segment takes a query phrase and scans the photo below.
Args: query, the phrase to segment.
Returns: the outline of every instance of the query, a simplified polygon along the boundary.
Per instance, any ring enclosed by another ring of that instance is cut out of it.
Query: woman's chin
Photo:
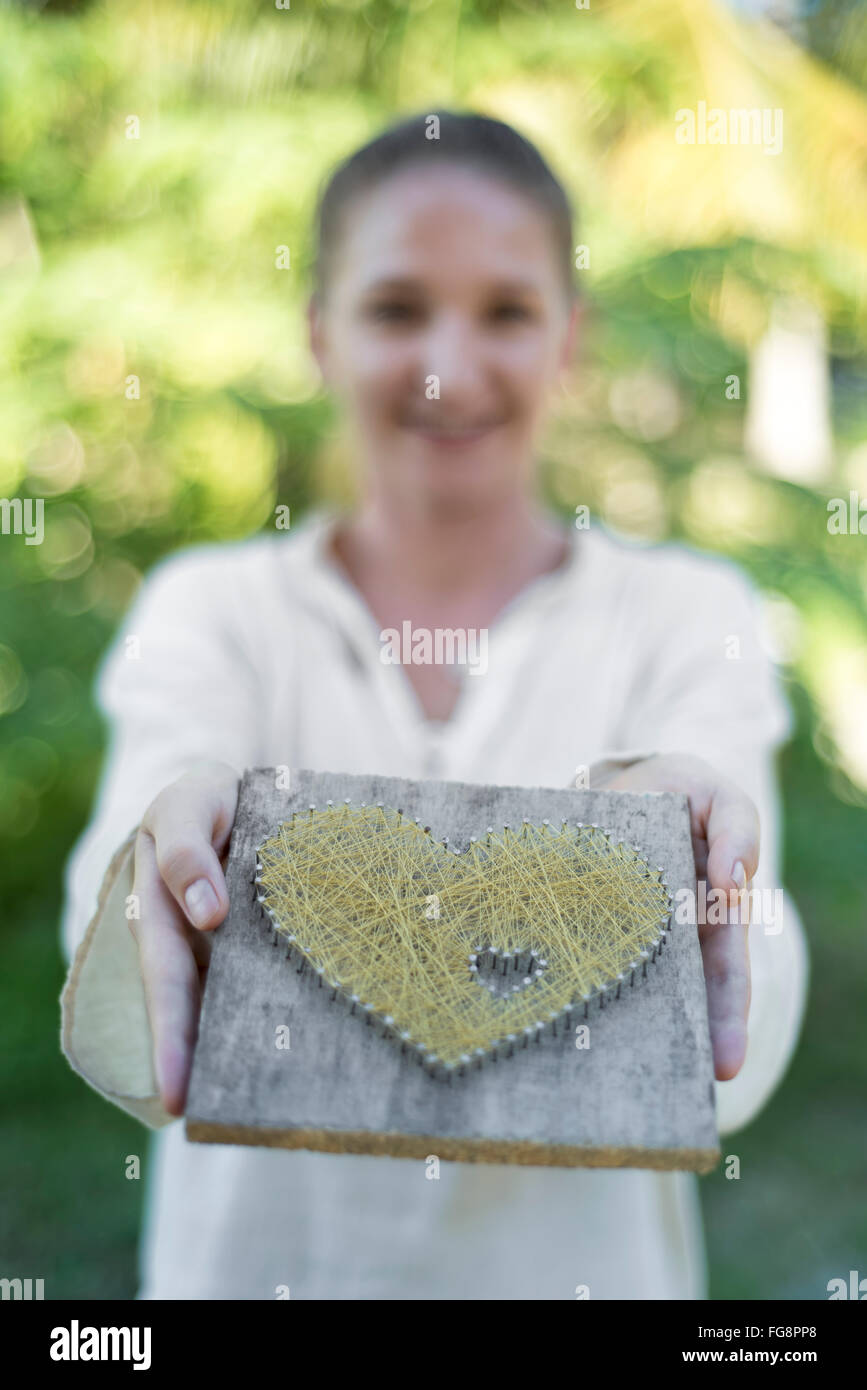
[[[517,471],[511,464],[501,431],[492,431],[477,439],[464,442],[430,440],[416,437],[405,458],[405,474],[414,478],[424,490],[459,495],[475,496],[492,488],[504,489]]]
[[[507,437],[506,430],[489,430],[476,444],[445,445],[426,439],[417,431],[401,430],[399,439],[382,440],[366,449],[371,474],[379,490],[403,501],[411,510],[432,508],[441,513],[471,512],[500,507],[505,499],[525,484],[527,441],[522,437],[517,441]]]
[[[504,465],[503,459],[492,460],[467,458],[459,465],[456,459],[444,464],[440,461],[424,462],[408,472],[415,480],[414,490],[418,497],[427,499],[430,503],[453,509],[477,508],[487,505],[496,505],[514,485],[514,472]]]

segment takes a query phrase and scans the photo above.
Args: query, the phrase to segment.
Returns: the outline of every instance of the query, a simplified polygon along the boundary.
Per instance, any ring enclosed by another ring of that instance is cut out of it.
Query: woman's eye
[[[532,316],[529,310],[526,306],[515,303],[514,304],[504,303],[493,308],[492,315],[495,319],[510,321],[521,321],[530,319]]]
[[[414,306],[406,303],[392,302],[372,305],[369,311],[370,317],[377,322],[401,322],[410,321],[417,312]]]

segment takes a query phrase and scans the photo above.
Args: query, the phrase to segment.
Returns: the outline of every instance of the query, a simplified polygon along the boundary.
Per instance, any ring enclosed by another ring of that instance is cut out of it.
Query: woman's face
[[[374,497],[386,497],[403,509],[466,512],[487,508],[527,489],[533,470],[533,446],[549,389],[570,358],[578,311],[566,298],[552,232],[544,212],[521,193],[487,175],[461,167],[406,168],[349,205],[323,306],[310,305],[311,344],[327,385],[341,401]]]

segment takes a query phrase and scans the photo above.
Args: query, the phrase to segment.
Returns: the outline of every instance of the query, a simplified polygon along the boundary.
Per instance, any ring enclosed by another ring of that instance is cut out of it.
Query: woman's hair
[[[325,294],[348,208],[357,197],[369,191],[401,169],[411,166],[429,166],[430,161],[467,166],[496,178],[529,197],[549,219],[568,296],[576,294],[573,276],[573,217],[568,195],[536,147],[508,124],[477,114],[445,111],[434,115],[415,115],[392,126],[346,158],[326,182],[319,195],[315,217],[314,293],[321,299]]]

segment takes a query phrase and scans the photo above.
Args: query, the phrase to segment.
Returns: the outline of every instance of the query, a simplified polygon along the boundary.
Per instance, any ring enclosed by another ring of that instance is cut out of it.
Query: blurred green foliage
[[[45,544],[0,536],[0,747],[5,1046],[3,1050],[0,1235],[4,1272],[46,1278],[48,1296],[131,1296],[138,1190],[122,1178],[124,1154],[144,1150],[145,1132],[82,1087],[58,1055],[56,998],[64,975],[57,944],[63,861],[87,817],[105,737],[90,697],[94,670],[144,571],[164,553],[194,541],[252,534],[285,502],[296,518],[315,497],[344,495],[338,424],[304,341],[311,207],[320,181],[337,159],[398,114],[445,105],[480,109],[515,123],[541,146],[577,202],[589,317],[580,359],[544,440],[541,476],[550,503],[568,516],[578,503],[641,540],[677,538],[733,556],[759,584],[799,725],[782,765],[787,824],[786,876],[811,937],[814,976],[806,1031],[791,1073],[758,1122],[730,1142],[750,1178],[734,1186],[718,1174],[703,1183],[715,1297],[822,1296],[827,1278],[864,1265],[865,1062],[863,895],[857,876],[867,772],[864,544],[827,530],[827,498],[867,492],[867,115],[850,7],[835,5],[833,33],[808,18],[818,57],[712,3],[623,0],[582,11],[531,0],[504,6],[489,0],[349,0],[280,10],[238,0],[134,5],[0,9],[0,496],[46,499]],[[811,482],[769,470],[744,445],[753,356],[779,300],[813,304],[826,326],[833,391],[833,458]],[[774,160],[755,149],[683,149],[673,141],[674,111],[700,101],[784,109],[787,144]],[[290,269],[277,269],[277,247],[290,247]],[[727,399],[724,382],[735,373],[741,398]]]

